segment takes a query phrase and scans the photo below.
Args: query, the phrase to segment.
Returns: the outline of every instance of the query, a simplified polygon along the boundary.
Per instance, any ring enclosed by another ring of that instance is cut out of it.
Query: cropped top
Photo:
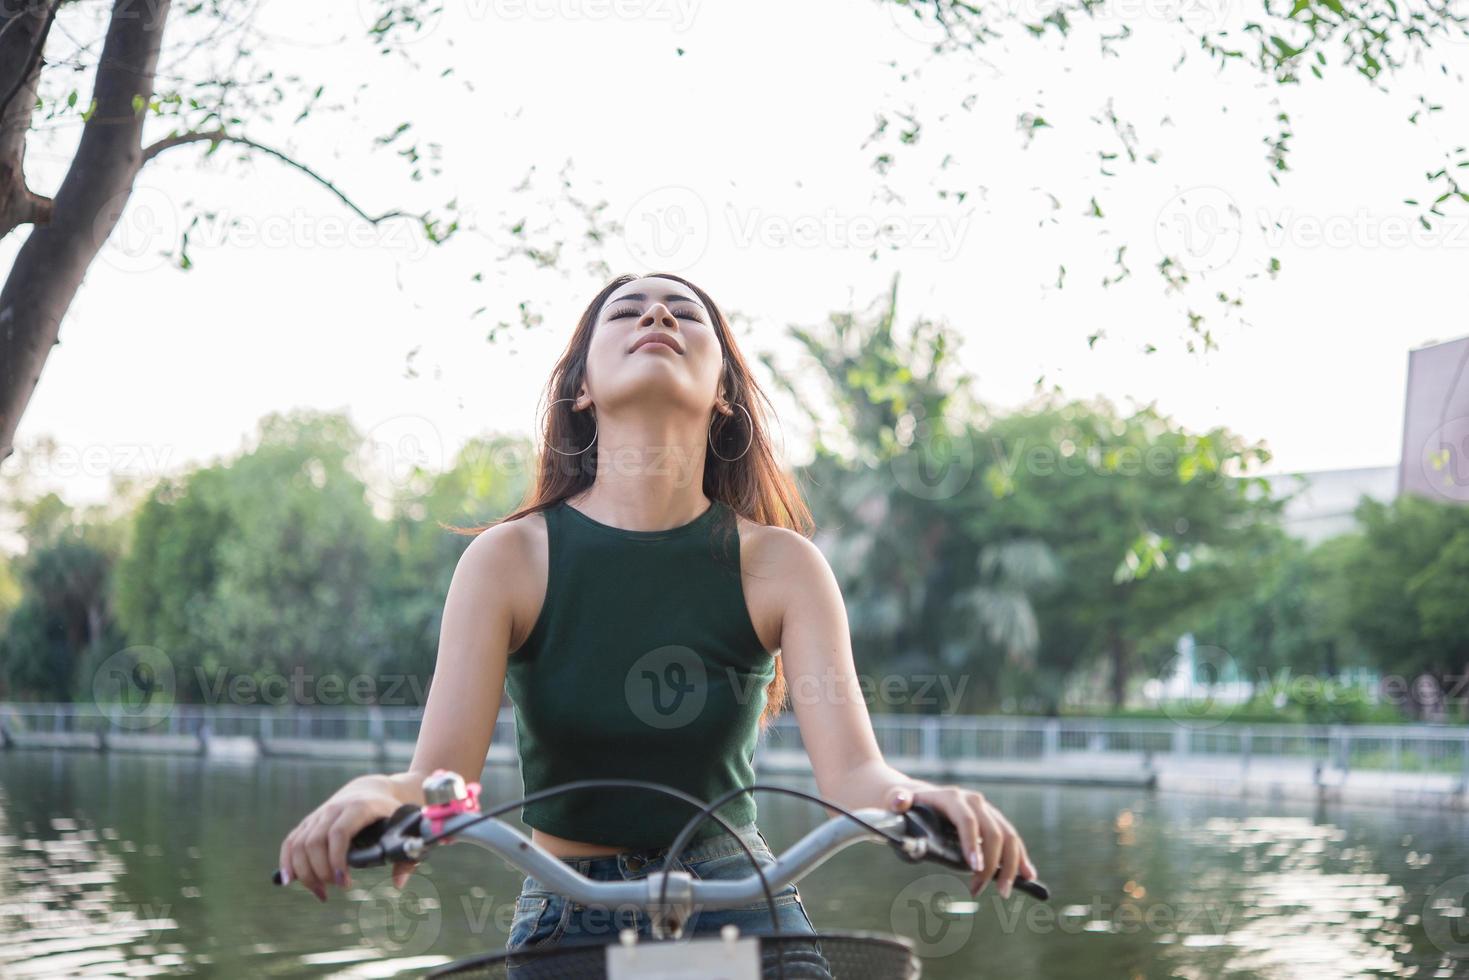
[[[574,780],[601,778],[639,779],[669,785],[704,801],[754,781],[753,761],[768,684],[775,675],[775,655],[765,650],[748,613],[740,575],[739,538],[735,511],[718,499],[692,522],[659,532],[623,529],[600,523],[562,500],[542,510],[550,543],[548,584],[541,611],[525,641],[509,656],[505,686],[513,704],[522,781],[527,795]],[[522,819],[526,825],[569,840],[635,849],[667,846],[697,810],[691,804],[651,790],[625,787],[575,790],[523,805]],[[750,793],[727,801],[717,813],[734,827],[754,821],[757,807]],[[720,832],[719,824],[705,819],[691,839],[697,841]]]

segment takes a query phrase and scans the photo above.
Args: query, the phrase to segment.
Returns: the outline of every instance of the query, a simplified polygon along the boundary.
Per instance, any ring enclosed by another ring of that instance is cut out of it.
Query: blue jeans
[[[622,928],[634,928],[642,941],[652,937],[649,913],[632,905],[621,907],[593,906],[573,902],[547,889],[535,878],[527,875],[517,901],[506,946],[507,951],[538,949],[559,945],[615,943]],[[685,849],[675,866],[698,879],[735,879],[749,876],[754,869],[739,843],[728,832],[722,831]],[[648,848],[604,856],[562,859],[569,867],[595,881],[639,881],[664,867],[668,848]],[[742,935],[770,935],[772,931],[770,905],[762,898],[758,903],[731,909],[697,909],[684,927],[683,938],[717,935],[725,924],[737,925]],[[831,980],[832,974],[816,943],[785,944],[783,962],[788,980]],[[794,883],[772,893],[781,935],[816,933]],[[764,836],[753,823],[734,828],[763,868],[774,864],[775,858]],[[766,953],[767,969],[774,961],[774,953]]]

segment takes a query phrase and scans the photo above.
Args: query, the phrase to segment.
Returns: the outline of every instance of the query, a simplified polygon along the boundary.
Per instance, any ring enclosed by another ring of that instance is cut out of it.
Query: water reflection
[[[381,872],[359,872],[351,892],[321,905],[300,889],[274,889],[267,880],[280,838],[311,806],[361,769],[341,764],[271,761],[227,768],[199,759],[11,751],[0,755],[0,971],[6,977],[176,974],[366,978],[411,975],[451,959],[501,947],[521,875],[504,862],[470,847],[445,848],[398,896]],[[1291,803],[1150,795],[1134,791],[992,786],[984,789],[1023,831],[1055,898],[1047,905],[985,893],[978,902],[947,900],[941,914],[966,923],[962,941],[931,950],[923,974],[932,980],[992,975],[1105,978],[1308,978],[1469,976],[1469,849],[1464,815],[1405,809],[1314,809]],[[897,901],[928,875],[945,885],[947,872],[885,859],[877,845],[858,845],[840,853],[799,884],[817,928],[891,931]],[[823,818],[814,807],[784,797],[761,798],[761,827],[779,850]],[[487,773],[488,798],[518,796],[519,778],[512,768]]]
[[[137,848],[131,841],[120,841],[110,829],[99,832],[68,817],[52,817],[41,826],[29,821],[17,827],[11,826],[9,799],[0,793],[0,923],[0,972],[9,977],[63,976],[80,974],[142,976],[171,972],[186,963],[187,946],[175,941],[178,927],[164,904],[132,904],[116,887],[126,870],[120,854]]]

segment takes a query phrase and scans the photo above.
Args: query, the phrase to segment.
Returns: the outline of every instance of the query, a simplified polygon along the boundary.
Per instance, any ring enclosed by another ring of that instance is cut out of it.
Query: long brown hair
[[[546,386],[543,404],[549,404],[536,465],[536,479],[518,510],[500,519],[471,529],[443,525],[459,534],[476,535],[502,522],[514,520],[550,507],[591,487],[596,475],[596,451],[567,456],[544,447],[587,447],[597,433],[595,420],[570,408],[586,371],[587,354],[598,318],[609,296],[619,287],[642,278],[657,277],[678,281],[692,290],[709,313],[724,354],[723,383],[728,403],[746,408],[749,418],[736,408],[733,417],[720,416],[711,433],[719,454],[707,453],[702,482],[705,495],[755,523],[784,527],[810,538],[813,531],[813,519],[792,477],[779,466],[768,438],[765,418],[771,406],[735,343],[725,315],[705,291],[685,278],[667,273],[649,273],[644,276],[623,274],[606,284],[585,309]],[[786,700],[787,684],[783,668],[784,656],[778,656],[759,725],[762,732],[780,713]]]

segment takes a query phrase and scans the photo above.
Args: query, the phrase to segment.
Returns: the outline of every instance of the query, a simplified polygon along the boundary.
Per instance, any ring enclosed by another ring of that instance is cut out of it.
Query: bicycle
[[[848,811],[817,796],[785,787],[753,786],[735,792],[772,789],[809,799],[841,812],[814,829],[764,867],[746,850],[755,870],[743,880],[698,880],[685,871],[654,871],[637,881],[592,881],[495,815],[544,796],[586,787],[627,786],[654,789],[689,802],[700,809],[669,849],[669,867],[701,819],[709,818],[729,829],[715,812],[725,798],[707,804],[670,787],[633,780],[590,780],[567,784],[481,812],[477,785],[442,769],[424,780],[425,807],[408,805],[364,828],[353,838],[346,861],[356,869],[423,860],[432,846],[461,839],[484,847],[571,901],[601,907],[634,905],[649,915],[651,940],[626,927],[615,940],[492,952],[445,964],[424,976],[586,980],[799,980],[811,977],[835,980],[920,980],[922,966],[911,941],[899,936],[864,930],[781,935],[773,896],[853,842],[888,842],[907,863],[929,860],[965,874],[970,873],[951,821],[934,807],[918,803],[902,814],[875,808]],[[724,909],[749,905],[763,898],[769,905],[775,934],[741,936],[736,925],[724,925],[720,935],[683,938],[683,928],[697,908]],[[1038,900],[1049,900],[1049,890],[1041,881],[1016,877],[1013,889]],[[282,884],[279,869],[272,881]]]

